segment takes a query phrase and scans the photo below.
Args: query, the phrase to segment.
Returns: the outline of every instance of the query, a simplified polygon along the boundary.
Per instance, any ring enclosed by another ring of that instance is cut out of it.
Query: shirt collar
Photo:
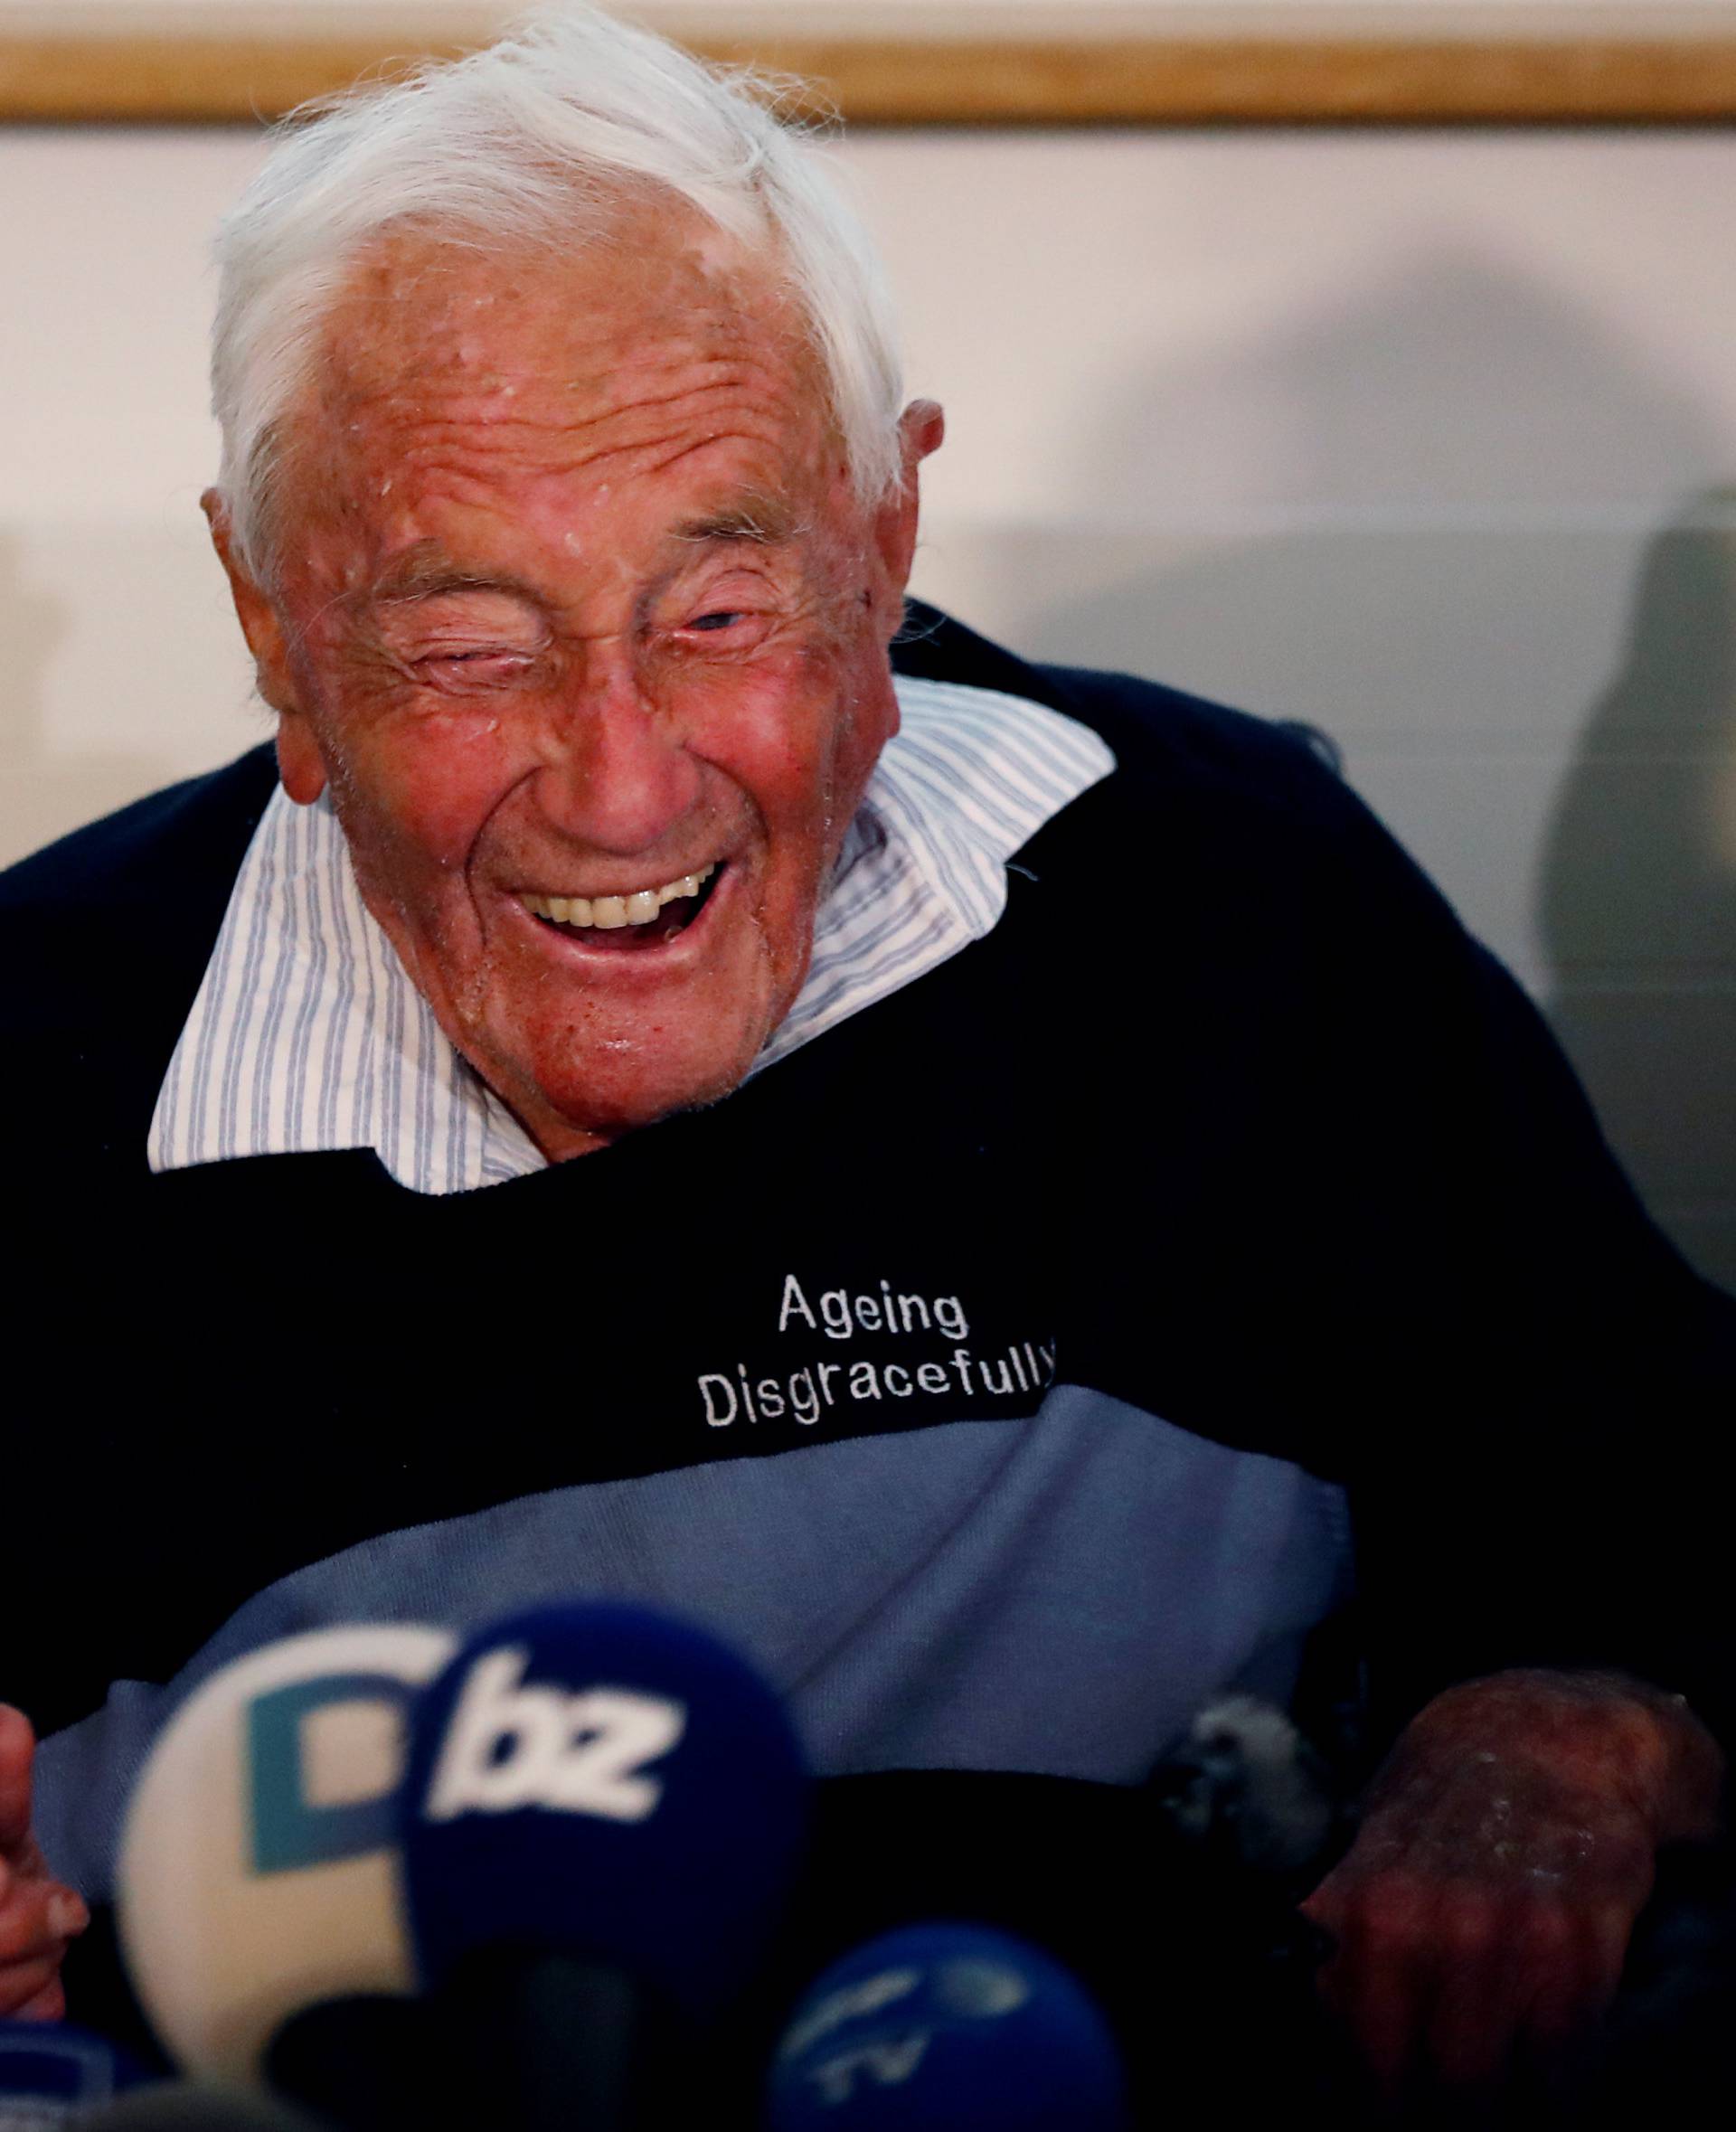
[[[240,870],[214,949],[159,1092],[146,1151],[154,1172],[246,1156],[371,1147],[398,1183],[426,1194],[475,1189],[545,1166],[531,1137],[450,1044],[360,896],[339,825],[326,800],[304,808],[274,792]],[[920,976],[992,929],[1005,908],[1005,863],[1047,820],[1115,768],[1109,747],[1090,730],[1033,701],[980,688],[899,676],[901,731],[882,752],[819,911],[808,975],[798,997],[754,1063],[755,1073]]]

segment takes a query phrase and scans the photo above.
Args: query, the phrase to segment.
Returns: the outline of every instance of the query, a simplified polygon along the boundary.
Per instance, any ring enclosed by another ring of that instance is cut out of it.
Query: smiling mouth
[[[723,868],[719,862],[659,887],[622,895],[589,897],[522,895],[518,901],[548,930],[611,951],[639,951],[663,944],[686,929],[704,907]]]

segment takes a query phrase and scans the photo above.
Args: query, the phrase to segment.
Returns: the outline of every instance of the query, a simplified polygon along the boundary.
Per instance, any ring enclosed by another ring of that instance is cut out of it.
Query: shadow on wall
[[[1085,481],[1118,527],[1024,533],[998,560],[1020,599],[1043,587],[1039,610],[995,619],[1038,656],[1122,665],[1269,713],[1311,719],[1347,746],[1349,775],[1484,933],[1536,984],[1617,1146],[1661,1221],[1711,1277],[1736,1285],[1736,772],[1731,741],[1736,518],[1714,534],[1695,512],[1646,551],[1646,501],[1703,486],[1722,446],[1711,423],[1679,390],[1643,372],[1609,320],[1501,268],[1448,252],[1260,340],[1146,382],[1082,442]],[[1252,531],[1213,535],[1226,495],[1247,505]],[[1642,570],[1638,618],[1625,665],[1619,633]]]
[[[30,545],[15,534],[0,534],[0,865],[6,864],[82,824],[125,804],[164,780],[161,755],[117,751],[59,753],[53,746],[50,679],[59,661],[86,649],[90,632],[113,627],[122,646],[137,640],[126,610],[128,587],[114,580],[111,557],[95,558],[87,573],[94,590],[89,613],[81,613],[33,578]],[[120,718],[132,708],[123,694],[116,708]],[[114,692],[111,685],[98,700],[106,701]]]
[[[1652,542],[1641,572],[1626,660],[1587,725],[1548,832],[1541,876],[1542,922],[1554,979],[1552,1017],[1589,1085],[1610,1134],[1646,1178],[1655,1205],[1696,1262],[1723,1285],[1736,1288],[1736,489],[1708,493]]]
[[[14,536],[0,535],[0,646],[5,681],[0,690],[0,763],[8,767],[30,759],[40,751],[46,677],[54,654],[69,632],[69,618],[55,599],[29,584],[24,567],[22,543]]]
[[[1090,494],[1101,510],[1151,514],[1249,504],[1485,511],[1491,505],[1617,504],[1684,495],[1705,482],[1716,447],[1706,415],[1675,386],[1641,370],[1609,313],[1460,244],[1443,244],[1322,297],[1289,321],[1270,324],[1231,345],[1203,350],[1135,382],[1119,407],[1088,429],[1052,426],[1066,461],[1054,473],[1064,492]]]

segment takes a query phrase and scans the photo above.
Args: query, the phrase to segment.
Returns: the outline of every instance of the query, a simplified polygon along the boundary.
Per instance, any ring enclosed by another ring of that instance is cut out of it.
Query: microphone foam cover
[[[397,2124],[429,2132],[456,2115],[448,2050],[448,2033],[435,2008],[423,1999],[387,1994],[367,1994],[323,2000],[300,2011],[275,2033],[263,2056],[263,2071],[273,2092],[338,2127],[365,2132]]]
[[[325,2123],[260,2092],[235,2087],[177,2080],[138,2087],[117,2100],[79,2120],[75,2132],[328,2132]]]
[[[741,1987],[780,1910],[806,1838],[809,1784],[799,1746],[778,1696],[743,1661],[700,1628],[635,1607],[571,1603],[508,1618],[474,1637],[417,1704],[402,1803],[405,1886],[422,1976],[438,1985],[467,1957],[489,1948],[561,1952],[612,1964],[693,2012],[709,2012]]]
[[[1107,2020],[1080,1984],[1047,1955],[1001,1932],[968,1924],[930,1923],[899,1929],[863,1945],[827,1968],[801,2000],[773,2055],[767,2120],[772,2132],[1121,2132],[1127,2119],[1120,2060]]]
[[[101,2037],[70,2024],[0,2020],[0,2132],[28,2127],[31,2132],[49,2132],[57,2124],[100,2105],[146,2076],[128,2055]]]
[[[397,1880],[395,1793],[402,1774],[406,1704],[451,1655],[456,1637],[434,1627],[398,1625],[320,1630],[261,1648],[212,1675],[175,1712],[155,1744],[127,1810],[119,1864],[118,1906],[121,1942],[130,1977],[165,2048],[190,2071],[233,2080],[254,2079],[265,2042],[284,2021],[305,2005],[344,1994],[414,1988]]]

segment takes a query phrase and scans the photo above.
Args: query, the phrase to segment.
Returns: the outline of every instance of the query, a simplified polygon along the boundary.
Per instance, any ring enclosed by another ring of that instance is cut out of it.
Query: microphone
[[[368,1993],[323,1999],[295,2013],[275,2032],[263,2055],[265,2080],[275,2092],[319,2113],[346,2132],[381,2132],[410,2125],[426,2132],[466,2121],[444,2033],[427,2001],[387,1993]]]
[[[1277,1879],[1316,1883],[1347,1834],[1347,1806],[1323,1756],[1285,1712],[1274,1705],[1240,1693],[1218,1698],[1198,1712],[1186,1737],[1146,1778],[1147,1792],[1179,1834],[1230,1869]]]
[[[119,1858],[118,1907],[121,1944],[135,1988],[165,2049],[188,2071],[232,2082],[256,2081],[268,2040],[293,2015],[321,2002],[361,1993],[410,1993],[415,1985],[397,1892],[394,1798],[402,1769],[406,1709],[415,1692],[447,1662],[457,1639],[433,1627],[401,1625],[322,1629],[263,1647],[212,1675],[174,1714],[156,1743],[128,1807]]]
[[[146,2076],[127,2054],[102,2038],[70,2024],[0,2020],[0,2132],[48,2132],[97,2107]]]
[[[874,1939],[831,1965],[801,1999],[774,2053],[767,2095],[767,2132],[1122,2132],[1128,2122],[1125,2080],[1107,2019],[1078,1982],[1049,1957],[1009,1935],[973,1924],[933,1922],[907,1927]]]
[[[806,1841],[810,1788],[801,1750],[778,1696],[741,1659],[699,1628],[635,1607],[572,1603],[507,1618],[471,1640],[416,1706],[401,1807],[405,1894],[420,1969],[458,2030],[471,2037],[476,2077],[492,2115],[526,2126],[627,2126],[672,2104],[667,2084],[693,2071],[693,2039],[752,1978],[783,1910]]]
[[[78,2119],[76,2132],[326,2132],[319,2120],[256,2090],[183,2080],[142,2085],[113,2102]]]

